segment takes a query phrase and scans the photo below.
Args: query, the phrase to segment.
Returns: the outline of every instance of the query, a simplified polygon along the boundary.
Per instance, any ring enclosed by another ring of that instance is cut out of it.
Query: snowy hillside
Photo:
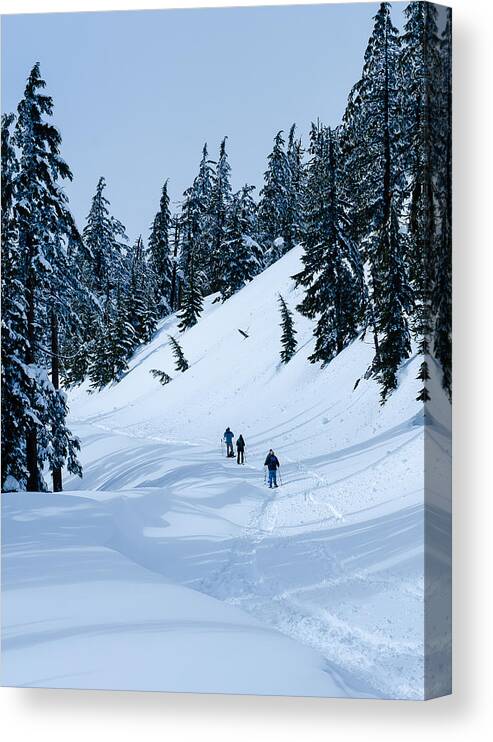
[[[423,695],[423,488],[424,414],[416,400],[419,359],[412,357],[401,370],[399,388],[381,408],[376,381],[363,379],[372,357],[372,345],[359,338],[324,369],[307,361],[312,349],[312,323],[295,312],[299,349],[288,365],[280,364],[279,291],[293,310],[301,297],[290,278],[300,267],[300,249],[294,249],[222,305],[209,299],[200,322],[178,338],[191,367],[184,373],[175,372],[168,334],[178,336],[175,317],[165,320],[152,342],[137,352],[123,381],[91,395],[82,387],[70,395],[71,427],[81,438],[84,479],[68,479],[64,496],[32,495],[29,510],[15,508],[20,495],[9,495],[4,518],[5,534],[16,533],[17,550],[7,553],[5,610],[8,658],[4,676],[13,683],[91,687],[96,671],[89,658],[119,654],[119,667],[96,672],[100,687],[153,687],[165,689],[418,698]],[[246,466],[225,458],[220,441],[226,425],[246,439]],[[35,532],[53,555],[46,565],[47,585],[33,586],[25,565],[36,562]],[[271,446],[281,461],[282,487],[271,491],[264,486],[263,461]],[[445,424],[430,419],[431,436],[441,451],[451,448]],[[30,604],[45,610],[43,628],[25,630],[17,625],[35,620]],[[33,644],[40,656],[40,669],[53,662],[53,678],[37,676],[33,664]],[[50,635],[76,638],[48,658]],[[448,512],[437,503],[436,530],[449,528]],[[168,372],[174,380],[164,387],[150,374],[151,368]],[[67,573],[85,586],[82,599],[67,582]],[[32,590],[40,590],[40,599],[32,601]],[[52,605],[64,605],[61,618]],[[157,657],[151,676],[147,663]],[[79,627],[98,624],[92,632]]]

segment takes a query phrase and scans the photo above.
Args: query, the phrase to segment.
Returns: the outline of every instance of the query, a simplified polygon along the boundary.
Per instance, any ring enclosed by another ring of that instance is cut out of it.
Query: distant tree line
[[[196,176],[173,214],[165,180],[148,236],[129,244],[124,225],[112,215],[104,177],[99,178],[84,227],[79,230],[70,212],[62,181],[73,178],[60,153],[61,136],[51,122],[53,101],[45,92],[38,63],[33,67],[16,114],[2,116],[2,465],[2,486],[7,489],[15,482],[29,490],[45,490],[43,470],[50,469],[54,490],[62,489],[62,468],[79,475],[78,442],[66,426],[67,409],[64,388],[87,380],[94,391],[121,379],[136,348],[151,339],[161,319],[177,311],[180,331],[193,327],[201,316],[206,295],[223,302],[296,245],[303,247],[302,267],[293,280],[305,290],[297,310],[314,321],[314,345],[309,361],[326,365],[358,336],[369,337],[375,349],[370,373],[379,381],[382,403],[397,386],[399,366],[410,356],[413,338],[421,355],[419,400],[429,400],[430,363],[439,363],[444,389],[451,391],[451,16],[439,20],[435,5],[412,1],[405,10],[406,21],[401,35],[392,24],[389,3],[381,3],[366,50],[361,78],[351,90],[342,123],[333,129],[318,121],[312,125],[306,151],[295,127],[276,133],[258,198],[250,184],[233,193],[226,136],[213,160],[204,144]],[[292,312],[280,296],[284,363],[293,356],[296,344]]]

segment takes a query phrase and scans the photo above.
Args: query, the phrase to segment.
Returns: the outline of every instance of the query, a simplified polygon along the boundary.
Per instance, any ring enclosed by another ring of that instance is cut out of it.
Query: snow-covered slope
[[[424,696],[423,635],[423,484],[424,418],[422,406],[416,402],[418,359],[413,357],[401,368],[399,388],[381,408],[377,383],[363,378],[373,355],[369,341],[358,339],[325,369],[307,362],[313,346],[312,323],[295,313],[299,345],[295,356],[286,367],[280,364],[279,291],[293,310],[301,297],[290,278],[300,266],[300,249],[294,249],[223,305],[208,299],[202,320],[179,338],[191,367],[183,374],[175,372],[168,334],[177,334],[175,317],[166,320],[151,343],[137,352],[123,381],[94,395],[81,388],[70,396],[72,429],[83,439],[84,480],[71,479],[66,487],[98,502],[113,526],[105,546],[127,562],[180,587],[206,594],[225,610],[242,610],[267,629],[275,629],[314,652],[329,675],[330,687],[340,689],[343,676],[347,693],[414,698]],[[241,692],[286,692],[286,683],[276,690],[275,677],[264,683],[261,664],[256,678],[244,669],[238,652],[238,682],[229,688]],[[247,460],[244,468],[225,458],[219,441],[227,425],[247,440]],[[270,492],[263,483],[263,461],[270,446],[281,460],[282,487]],[[438,450],[449,452],[448,402],[441,405],[443,421],[430,419],[428,428]],[[289,692],[335,694],[318,679],[303,690],[293,676]],[[437,501],[436,531],[450,528],[446,504]],[[169,372],[174,380],[164,388],[150,373],[151,368]],[[174,689],[185,687],[169,672],[156,687]],[[214,676],[203,690],[225,690]],[[284,666],[280,674],[290,678]]]
[[[302,296],[301,289],[295,290],[291,277],[300,267],[301,250],[297,247],[224,304],[207,301],[205,313],[198,324],[179,338],[191,367],[185,374],[176,373],[167,334],[178,335],[174,317],[165,321],[153,341],[136,353],[125,379],[100,393],[88,397],[84,390],[75,393],[71,399],[72,416],[136,436],[160,440],[201,442],[216,446],[226,425],[230,424],[236,434],[243,432],[250,447],[262,452],[271,445],[294,458],[328,452],[332,448],[340,449],[345,443],[353,444],[374,435],[377,429],[386,429],[395,421],[401,422],[419,412],[421,406],[414,401],[418,382],[404,383],[383,411],[379,412],[379,394],[375,382],[362,381],[353,394],[354,383],[367,369],[373,353],[370,340],[357,342],[324,370],[306,361],[313,349],[312,322],[296,314],[299,351],[286,367],[279,362],[280,338],[278,294],[282,294],[293,309]],[[172,384],[163,388],[149,372],[154,368],[165,370],[174,377]],[[410,361],[401,374],[403,381],[416,375],[417,361]],[[239,328],[250,334],[246,340],[240,333]]]

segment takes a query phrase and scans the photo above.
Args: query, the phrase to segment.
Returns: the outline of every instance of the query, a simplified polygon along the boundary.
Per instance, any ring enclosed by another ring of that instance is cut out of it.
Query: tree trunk
[[[171,309],[174,310],[178,308],[177,273],[177,262],[180,232],[179,222],[177,218],[174,225],[174,234],[173,265],[172,276],[171,295],[170,299]]]
[[[60,386],[59,375],[59,349],[58,326],[58,319],[55,308],[52,306],[50,319],[51,329],[51,369],[52,383],[55,389],[58,390]],[[55,492],[59,492],[63,490],[62,481],[62,468],[59,466],[53,468],[52,472],[53,490]]]
[[[370,323],[372,327],[373,340],[375,353],[373,365],[378,368],[380,363],[380,351],[378,335],[373,309],[371,309],[370,316],[371,316]]]
[[[36,278],[32,266],[32,241],[30,235],[26,235],[27,270],[26,285],[26,298],[27,340],[26,361],[27,365],[34,365],[35,361],[35,344],[36,340],[35,323],[35,302]],[[27,491],[39,491],[43,488],[38,464],[38,449],[37,430],[34,422],[30,422],[26,435],[26,467],[28,471],[28,476],[26,486]]]

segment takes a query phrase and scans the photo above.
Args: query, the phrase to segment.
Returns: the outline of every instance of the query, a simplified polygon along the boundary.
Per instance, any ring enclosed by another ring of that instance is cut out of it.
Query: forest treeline
[[[382,404],[396,386],[399,367],[410,355],[413,338],[422,357],[418,400],[427,402],[430,363],[438,363],[444,388],[451,394],[451,12],[422,1],[408,4],[402,34],[392,25],[390,3],[381,3],[365,53],[361,77],[350,92],[343,120],[333,129],[316,120],[305,143],[295,127],[276,133],[259,194],[248,184],[233,193],[226,136],[212,157],[206,144],[199,159],[197,173],[176,211],[172,212],[165,179],[154,220],[133,245],[128,242],[124,226],[112,213],[103,176],[99,179],[83,229],[75,223],[62,184],[73,175],[61,155],[61,135],[52,123],[53,101],[45,92],[39,64],[34,64],[16,113],[2,116],[2,486],[46,490],[43,470],[50,469],[54,490],[62,489],[62,468],[79,475],[78,442],[67,427],[66,387],[88,380],[94,390],[121,379],[137,346],[150,340],[160,320],[177,310],[182,331],[195,325],[201,314],[205,295],[216,294],[217,301],[224,301],[297,244],[303,247],[302,270],[292,279],[305,290],[297,310],[314,321],[314,347],[309,361],[326,365],[359,335],[374,343],[374,358],[369,372],[379,381]],[[284,362],[293,354],[293,317],[281,296],[285,349]]]

